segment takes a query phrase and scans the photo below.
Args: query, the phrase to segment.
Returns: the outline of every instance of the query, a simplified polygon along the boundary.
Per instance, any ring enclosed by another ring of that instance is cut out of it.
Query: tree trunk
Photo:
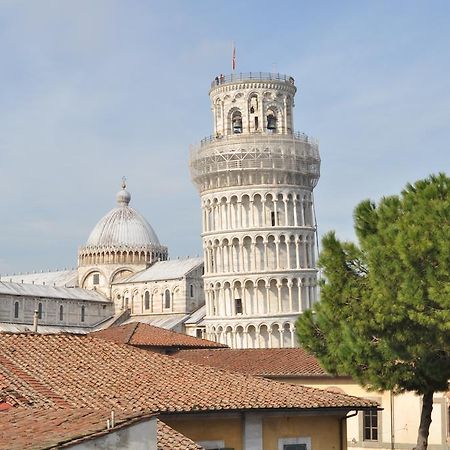
[[[429,430],[431,422],[431,417],[433,406],[433,397],[434,391],[429,391],[424,394],[422,404],[421,418],[418,433],[417,446],[412,450],[427,450],[428,446],[428,442]]]

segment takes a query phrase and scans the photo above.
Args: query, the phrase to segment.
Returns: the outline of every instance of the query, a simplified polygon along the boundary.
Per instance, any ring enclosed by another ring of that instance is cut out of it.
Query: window
[[[225,447],[224,441],[199,441],[198,444],[205,449],[210,450],[233,450],[233,449]]]
[[[307,437],[303,438],[299,437],[300,438],[282,438],[278,440],[278,450],[311,450],[311,438]]]
[[[165,291],[164,298],[164,307],[165,309],[169,309],[171,306],[171,295],[169,290],[168,289]]]
[[[59,310],[59,320],[62,321],[63,321],[64,315],[64,310],[63,305],[60,305]]]
[[[235,304],[236,314],[241,314],[243,313],[242,300],[243,299],[237,298],[239,299],[235,299]]]
[[[99,283],[99,275],[100,274],[96,273],[94,274],[93,275],[93,285],[98,285]]]
[[[196,331],[196,337],[198,338],[202,338],[202,330],[201,328],[197,328]]]
[[[275,226],[275,212],[272,211],[271,214],[271,226]]]
[[[144,306],[146,310],[150,309],[150,295],[148,291],[146,291],[144,295]]]
[[[84,322],[85,320],[85,306],[83,306],[85,305],[81,306],[81,322]]]
[[[363,441],[378,441],[378,412],[375,410],[363,411]]]
[[[190,287],[190,296],[191,298],[194,297],[194,285],[191,284]]]
[[[42,319],[43,315],[43,305],[44,304],[40,303],[38,305],[38,319]]]
[[[18,318],[19,316],[19,302],[15,302],[14,307],[14,318]]]

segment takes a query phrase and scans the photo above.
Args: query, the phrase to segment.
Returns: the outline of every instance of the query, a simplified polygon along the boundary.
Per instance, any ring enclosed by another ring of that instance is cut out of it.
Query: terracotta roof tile
[[[119,326],[107,328],[103,330],[91,333],[91,335],[114,341],[118,343],[124,343],[136,346],[160,347],[173,348],[229,348],[226,345],[176,332],[162,328],[143,323],[136,322]]]
[[[7,411],[0,412],[0,450],[36,450],[53,448],[64,444],[82,441],[89,438],[106,433],[106,421],[110,416],[110,412],[88,409],[67,409],[63,408],[44,410],[33,408],[14,408]],[[132,412],[119,412],[116,416],[116,426],[114,430],[135,422],[151,417],[151,414],[147,414]],[[163,442],[166,432],[162,431]],[[158,429],[158,441],[160,435]]]
[[[194,363],[232,370],[248,374],[260,376],[326,376],[327,372],[321,367],[317,359],[301,348],[285,348],[281,349],[220,349],[210,350],[206,349],[198,350],[181,350],[174,356]]]
[[[122,411],[127,410],[163,412],[176,412],[253,409],[287,409],[345,408],[350,409],[376,406],[375,402],[341,394],[331,393],[298,385],[289,385],[274,381],[205,366],[200,366],[183,360],[88,336],[64,334],[52,335],[29,334],[0,334],[0,373],[9,380],[16,390],[16,395],[33,401],[33,405],[45,408],[64,406],[68,404],[73,408],[85,408]]]
[[[158,450],[202,450],[203,448],[190,439],[178,432],[173,429],[163,422],[159,420],[158,421],[157,429],[158,433]]]

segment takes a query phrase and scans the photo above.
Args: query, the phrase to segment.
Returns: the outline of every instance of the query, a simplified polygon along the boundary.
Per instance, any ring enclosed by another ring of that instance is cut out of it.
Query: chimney
[[[37,333],[38,329],[38,325],[39,311],[37,310],[34,311],[33,322],[33,332],[36,333]]]

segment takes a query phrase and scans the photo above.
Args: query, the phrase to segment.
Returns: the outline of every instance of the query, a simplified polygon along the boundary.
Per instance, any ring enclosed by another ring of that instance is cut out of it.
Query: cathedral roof
[[[125,247],[136,248],[154,246],[160,245],[158,238],[151,226],[141,214],[129,206],[131,195],[126,189],[125,183],[123,183],[122,188],[118,193],[116,197],[117,203],[117,207],[108,212],[96,225],[92,231],[86,243],[86,247]]]
[[[148,268],[135,274],[129,276],[128,278],[122,279],[115,284],[142,282],[165,280],[182,278],[190,272],[203,264],[203,258],[197,257],[193,258],[189,258],[163,261],[158,261]]]

